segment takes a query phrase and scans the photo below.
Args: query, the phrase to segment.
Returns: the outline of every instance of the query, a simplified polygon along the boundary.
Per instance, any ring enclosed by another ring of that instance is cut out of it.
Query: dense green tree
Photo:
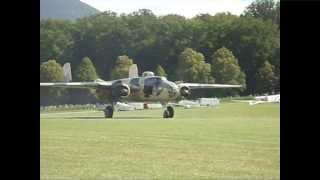
[[[238,61],[231,51],[224,47],[223,47],[214,52],[212,56],[212,61],[211,69],[212,75],[215,80],[216,83],[223,84],[239,84],[243,86],[240,90],[244,90],[246,86],[245,77],[245,73],[241,71],[241,69],[238,63]],[[226,96],[235,95],[239,94],[239,90],[240,89],[225,89],[221,91],[218,90],[216,94],[220,96]]]
[[[276,78],[275,87],[274,91],[277,93],[280,93],[280,46],[276,51],[276,55],[275,59],[276,59],[275,63],[273,64],[275,69],[274,70]]]
[[[111,70],[110,64],[114,64],[115,59],[121,54],[122,54],[124,40],[127,37],[121,38],[119,34],[123,31],[117,27],[122,25],[119,18],[117,18],[116,13],[108,11],[97,15],[80,19],[76,22],[75,27],[73,33],[73,37],[75,42],[73,60],[75,65],[79,65],[82,58],[87,56],[92,58],[93,62],[96,66],[97,73],[104,79],[109,79],[109,75]]]
[[[264,21],[260,19],[253,18],[247,17],[243,17],[234,23],[235,28],[229,37],[230,44],[228,49],[232,50],[233,54],[238,58],[240,65],[246,75],[246,81],[247,85],[246,94],[252,94],[256,93],[256,84],[257,82],[256,75],[259,67],[261,67],[267,59],[271,64],[277,64],[280,59],[276,58],[277,54],[277,50],[280,46],[279,36],[279,32],[275,24],[269,21]]]
[[[40,82],[61,82],[64,80],[63,75],[63,71],[61,65],[59,64],[54,60],[50,60],[46,62],[45,62],[40,65]],[[40,89],[40,104],[45,105],[54,104],[58,104],[62,102],[61,100],[61,96],[62,96],[64,92],[63,89],[62,89],[42,87]]]
[[[232,32],[236,30],[235,24],[239,19],[239,17],[228,13],[218,13],[214,16],[206,14],[202,14],[197,16],[191,20],[193,31],[193,35],[192,46],[199,51],[202,52],[207,60],[211,59],[212,52],[224,46],[229,48],[232,42],[230,39]]]
[[[195,51],[190,48],[186,48],[180,55],[178,60],[177,71],[176,69],[178,80],[181,80],[191,82],[201,82],[205,83],[212,82],[213,80],[210,74],[211,72],[211,66],[209,63],[205,63],[204,56],[200,53]]]
[[[58,59],[61,64],[62,64],[68,61],[72,56],[73,46],[74,44],[73,39],[71,34],[72,30],[72,25],[70,22],[61,20],[46,20],[48,21],[41,20],[40,23],[40,64],[43,62],[47,61],[50,59]]]
[[[135,59],[135,63],[138,64],[141,71],[145,71],[155,69],[157,64],[160,64],[161,58],[158,54],[159,54],[159,50],[156,46],[157,38],[158,40],[157,34],[161,27],[160,23],[158,19],[150,10],[143,9],[132,13],[127,16],[122,17],[123,22],[122,23],[127,25],[127,28],[122,28],[127,30],[123,32],[128,36],[125,43],[127,47],[127,52],[123,52],[123,54],[126,54],[131,57]]]
[[[158,65],[155,71],[155,74],[158,76],[162,76],[167,77],[167,75],[165,71],[162,67],[161,65]]]
[[[244,16],[248,16],[257,18],[261,18],[265,20],[270,20],[279,26],[280,29],[280,0],[277,1],[273,0],[256,0],[250,4],[246,9],[244,12]]]
[[[129,69],[132,64],[133,64],[133,60],[128,57],[129,56],[124,55],[123,56],[119,56],[114,67],[113,68],[111,72],[111,78],[114,79],[127,78],[129,73]]]
[[[73,77],[75,81],[86,82],[95,81],[98,77],[95,68],[91,60],[87,57],[86,57],[82,59],[82,61],[76,70]],[[70,103],[75,104],[82,104],[98,102],[97,101],[96,95],[94,89],[69,89],[70,101]]]
[[[212,60],[211,71],[216,83],[227,84],[240,84],[244,86],[245,86],[245,74],[242,72],[237,60],[231,51],[224,47],[223,47],[219,49],[212,55]]]
[[[54,60],[50,60],[46,62],[45,62],[40,65],[40,82],[60,82],[64,80],[63,73],[63,71],[61,65]]]
[[[274,89],[274,88],[277,78],[275,75],[274,70],[274,66],[272,65],[267,61],[266,60],[261,68],[259,68],[257,75],[257,92],[261,94],[262,93],[271,93]]]
[[[247,88],[245,93],[250,94],[255,92],[256,82],[255,74],[257,73],[259,67],[267,60],[272,64],[279,64],[280,58],[276,58],[280,48],[280,35],[279,30],[275,24],[270,21],[265,21],[261,18],[247,17],[240,17],[225,13],[219,13],[214,16],[203,14],[191,19],[194,25],[193,24],[194,39],[192,45],[194,48],[203,53],[206,59],[211,59],[212,52],[223,46],[231,50],[237,58],[242,69],[245,73],[246,77],[246,82]]]
[[[94,66],[90,58],[86,57],[85,57],[80,64],[76,70],[74,75],[75,81],[93,81],[99,78],[97,74]]]
[[[176,69],[178,61],[178,58],[180,54],[185,48],[190,47],[192,41],[193,33],[192,35],[193,28],[192,30],[192,25],[185,17],[177,15],[171,14],[172,15],[167,15],[159,18],[160,24],[161,22],[161,27],[157,31],[157,41],[155,42],[155,46],[153,54],[161,54],[160,56],[156,57],[157,61],[155,62],[158,64],[162,64],[168,75],[168,78],[175,80],[177,79],[176,74]]]

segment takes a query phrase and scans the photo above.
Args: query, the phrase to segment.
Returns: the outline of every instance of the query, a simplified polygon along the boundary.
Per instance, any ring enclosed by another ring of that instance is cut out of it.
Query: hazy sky
[[[139,9],[150,9],[153,13],[157,15],[176,14],[182,15],[189,18],[201,13],[208,13],[213,15],[218,12],[230,12],[233,14],[240,15],[243,11],[253,0],[80,0],[92,6],[101,11],[111,10],[119,14],[124,13],[128,14]]]

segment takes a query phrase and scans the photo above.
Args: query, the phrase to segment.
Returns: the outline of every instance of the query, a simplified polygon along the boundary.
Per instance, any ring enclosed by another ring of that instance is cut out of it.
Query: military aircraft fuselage
[[[174,82],[168,81],[165,77],[155,76],[148,76],[146,77],[126,78],[113,81],[111,88],[98,87],[96,91],[99,98],[103,100],[104,99],[110,101],[110,97],[116,97],[118,102],[121,100],[126,101],[155,102],[153,101],[157,101],[166,102],[174,100],[180,96],[178,86]]]

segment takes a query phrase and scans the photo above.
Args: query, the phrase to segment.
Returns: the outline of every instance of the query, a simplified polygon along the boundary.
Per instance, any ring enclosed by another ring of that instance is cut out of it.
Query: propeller
[[[184,86],[180,88],[180,92],[181,96],[186,97],[190,96],[191,92],[190,88],[185,86]]]

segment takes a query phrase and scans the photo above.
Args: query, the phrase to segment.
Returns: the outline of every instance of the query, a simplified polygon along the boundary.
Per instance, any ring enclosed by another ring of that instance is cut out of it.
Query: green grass
[[[182,179],[280,179],[280,131],[279,104],[261,104],[254,106],[250,106],[246,103],[224,103],[216,108],[200,108],[190,109],[176,108],[174,119],[162,119],[162,110],[148,110],[125,112],[115,112],[114,119],[103,119],[103,112],[84,111],[80,112],[46,113],[41,113],[41,130],[40,149],[41,179]]]

